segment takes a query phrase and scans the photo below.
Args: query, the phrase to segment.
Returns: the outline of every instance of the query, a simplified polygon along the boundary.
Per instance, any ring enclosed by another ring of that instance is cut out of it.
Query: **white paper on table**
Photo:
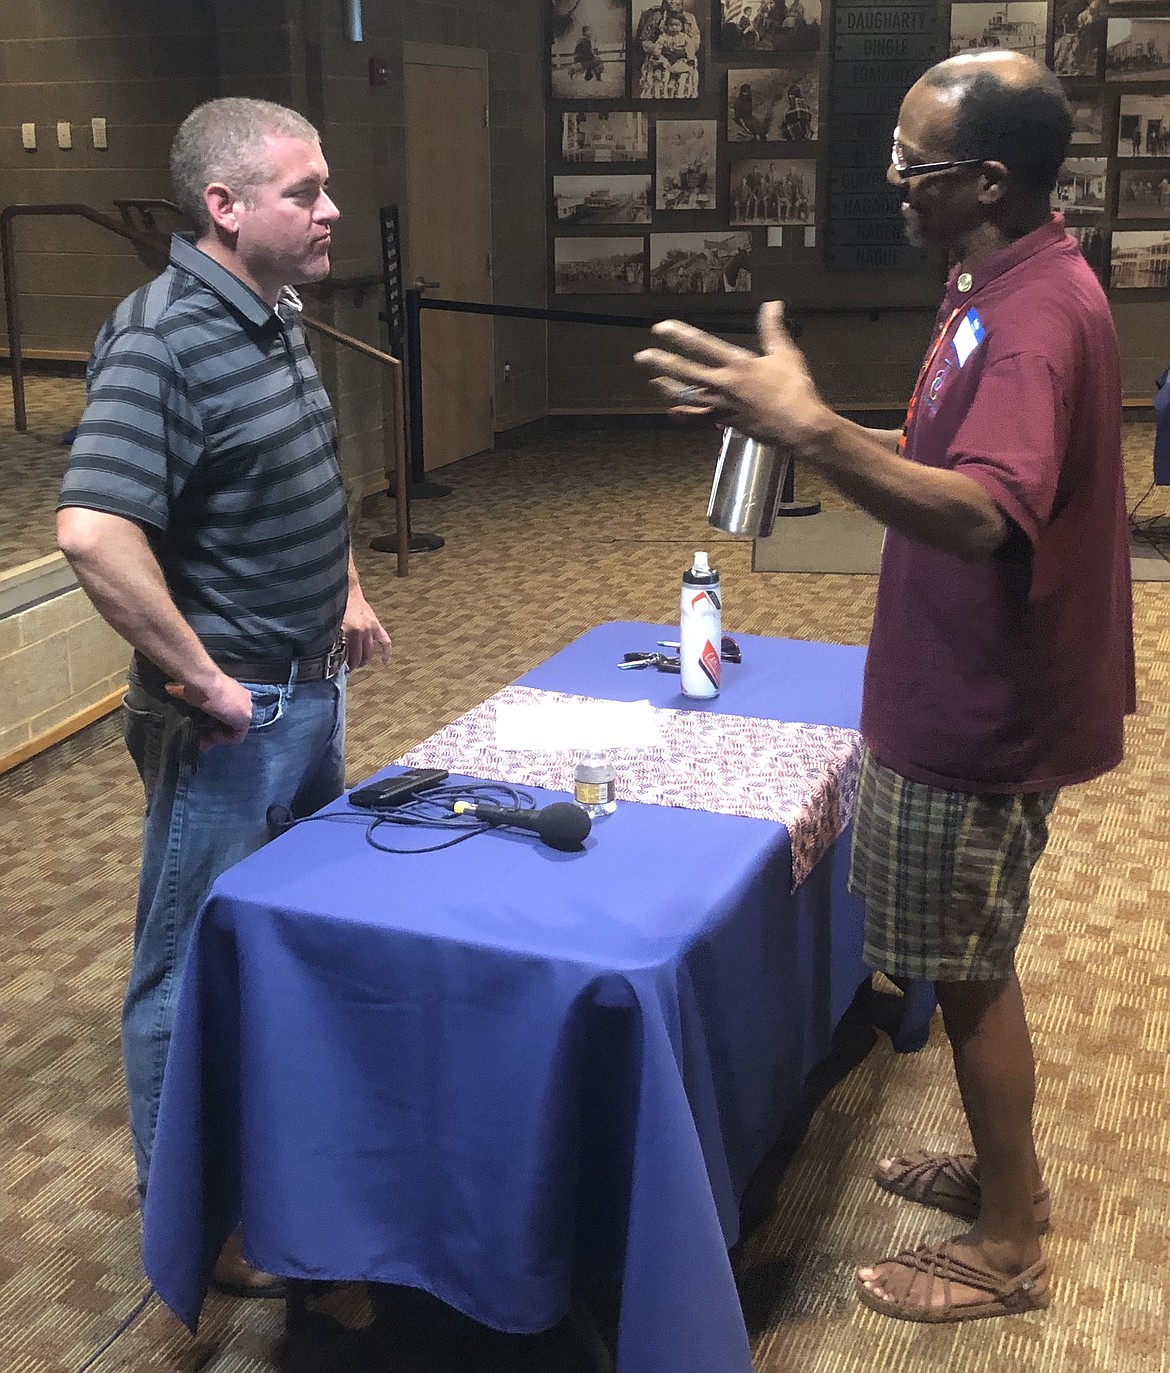
[[[557,751],[589,749],[644,748],[662,746],[663,740],[654,711],[648,700],[633,702],[616,702],[600,700],[584,700],[577,702],[544,702],[529,704],[498,703],[496,707],[496,745],[500,750]]]

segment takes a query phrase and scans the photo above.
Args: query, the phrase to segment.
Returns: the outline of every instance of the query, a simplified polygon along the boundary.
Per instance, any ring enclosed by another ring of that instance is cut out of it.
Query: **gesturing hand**
[[[762,353],[755,353],[673,319],[654,325],[654,334],[674,350],[654,348],[639,352],[634,360],[655,373],[651,383],[673,401],[676,414],[708,415],[762,441],[796,449],[821,433],[834,418],[817,393],[802,355],[783,327],[783,303],[775,301],[762,305],[757,322]]]

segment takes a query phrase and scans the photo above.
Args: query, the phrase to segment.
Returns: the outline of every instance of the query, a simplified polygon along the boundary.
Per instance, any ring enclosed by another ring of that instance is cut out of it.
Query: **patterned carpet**
[[[1056,1273],[1055,1303],[1046,1314],[946,1328],[891,1323],[855,1303],[849,1274],[857,1262],[950,1230],[945,1218],[891,1200],[867,1181],[874,1156],[911,1143],[937,1147],[963,1143],[959,1109],[938,1027],[921,1055],[895,1057],[884,1040],[829,1093],[774,1195],[774,1207],[737,1252],[737,1268],[759,1373],[938,1373],[1165,1370],[1170,1254],[1170,588],[1149,582],[1136,588],[1140,710],[1129,726],[1129,758],[1113,775],[1062,797],[1036,883],[1034,913],[1020,961],[1040,1061],[1038,1131],[1056,1206],[1047,1249]],[[710,431],[557,433],[447,468],[454,494],[415,506],[415,529],[444,534],[446,549],[414,558],[408,580],[393,577],[393,559],[368,551],[368,538],[393,527],[389,502],[370,502],[355,545],[367,592],[396,639],[393,668],[361,672],[351,683],[350,774],[362,777],[603,618],[674,619],[679,576],[694,547],[709,547],[724,575],[726,629],[863,644],[873,607],[873,578],[750,573],[750,543],[714,538],[702,518],[716,450]],[[0,959],[7,970],[0,1008],[0,1160],[6,1184],[0,1224],[0,1366],[5,1373],[72,1373],[101,1348],[144,1294],[117,1039],[118,1010],[129,950],[140,793],[111,721],[0,778]],[[401,1373],[573,1373],[586,1365],[567,1327],[532,1340],[483,1332],[422,1297],[348,1290],[324,1302],[351,1330],[325,1317],[288,1336],[281,1306],[213,1298],[194,1341],[156,1301],[91,1367],[95,1371]],[[12,543],[52,507],[52,491],[14,517],[19,469],[46,476],[58,435],[76,419],[77,384],[33,379],[33,438],[0,437]],[[1128,430],[1131,501],[1149,485],[1150,426]],[[797,491],[839,503],[801,475]],[[1143,515],[1166,510],[1161,490],[1142,506]]]

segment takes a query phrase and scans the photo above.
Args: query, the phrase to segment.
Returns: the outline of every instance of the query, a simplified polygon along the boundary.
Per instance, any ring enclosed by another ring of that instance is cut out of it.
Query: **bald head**
[[[961,87],[983,74],[991,75],[1003,84],[1021,86],[1046,83],[1053,73],[1022,53],[1008,49],[983,49],[960,53],[933,66],[922,79],[929,84],[938,87]]]
[[[916,85],[934,95],[938,118],[945,124],[938,133],[950,156],[957,159],[973,158],[1004,163],[1021,191],[1034,199],[1050,195],[1066,154],[1071,134],[1071,112],[1056,74],[1018,52],[998,49],[961,53],[932,67]]]

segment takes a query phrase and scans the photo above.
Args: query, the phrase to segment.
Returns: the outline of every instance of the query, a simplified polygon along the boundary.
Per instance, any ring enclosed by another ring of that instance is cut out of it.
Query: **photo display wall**
[[[954,0],[547,0],[550,265],[554,295],[758,294],[760,273],[807,282],[812,272],[922,275],[926,258],[905,240],[897,192],[887,183],[891,138],[903,94],[932,63],[957,52],[993,48],[1019,49],[1058,72],[1073,110],[1073,143],[1052,200],[1103,283],[1113,292],[1170,295],[1170,0]]]
[[[938,0],[900,0],[896,3],[874,3],[870,0],[836,0],[833,21],[832,97],[829,124],[830,195],[827,207],[826,263],[832,270],[902,270],[921,267],[924,254],[906,241],[898,196],[887,180],[893,131],[903,95],[930,65],[941,59]]]

